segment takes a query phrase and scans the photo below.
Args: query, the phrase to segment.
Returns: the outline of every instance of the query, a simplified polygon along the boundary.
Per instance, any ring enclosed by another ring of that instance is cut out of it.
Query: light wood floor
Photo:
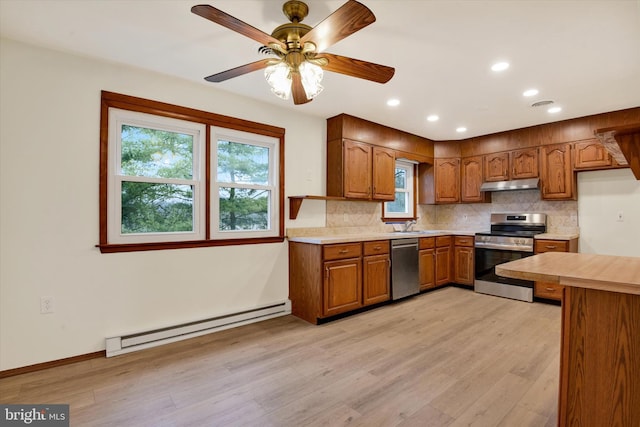
[[[531,304],[478,294],[460,288],[446,288],[316,327],[291,316],[287,316],[119,357],[92,360],[0,380],[0,403],[70,403],[71,425],[80,426],[371,426],[556,426],[560,336],[560,307],[538,303]]]

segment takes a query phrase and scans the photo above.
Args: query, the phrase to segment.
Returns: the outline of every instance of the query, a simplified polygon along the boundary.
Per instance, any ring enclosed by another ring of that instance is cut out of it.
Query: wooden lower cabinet
[[[362,260],[359,258],[325,262],[324,267],[325,273],[324,278],[322,315],[326,317],[357,309],[362,306]]]
[[[355,310],[367,305],[383,302],[390,299],[390,273],[389,240],[382,241],[321,245],[296,242],[289,242],[289,298],[292,303],[292,314],[316,325],[320,319]]]
[[[364,248],[363,269],[363,305],[371,305],[389,300],[391,296],[390,281],[390,270],[389,241],[382,241],[366,242],[363,244]]]
[[[436,236],[435,263],[435,286],[441,286],[452,282],[452,236]]]
[[[421,291],[430,289],[436,287],[435,280],[435,237],[429,237],[425,238],[420,238],[419,243],[419,273],[420,289]]]
[[[548,252],[577,252],[578,248],[578,238],[568,240],[536,239],[534,243],[534,253],[536,254]],[[540,298],[559,301],[562,301],[564,286],[555,283],[536,281],[534,285],[534,296]]]
[[[458,284],[473,286],[474,282],[474,237],[468,236],[456,236],[454,239],[454,282]]]

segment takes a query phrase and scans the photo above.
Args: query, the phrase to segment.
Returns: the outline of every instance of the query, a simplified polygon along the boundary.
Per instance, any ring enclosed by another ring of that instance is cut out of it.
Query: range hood
[[[533,189],[539,189],[539,178],[532,178],[530,179],[522,179],[506,181],[486,182],[481,185],[480,190],[485,192],[498,191],[518,190]]]

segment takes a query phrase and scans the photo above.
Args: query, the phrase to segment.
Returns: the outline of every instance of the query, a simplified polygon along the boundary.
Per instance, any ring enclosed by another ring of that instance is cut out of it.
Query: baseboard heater
[[[232,313],[211,318],[153,330],[149,331],[114,337],[106,338],[106,356],[109,357],[157,346],[203,335],[210,333],[286,315],[291,313],[291,300],[258,307],[253,309]]]

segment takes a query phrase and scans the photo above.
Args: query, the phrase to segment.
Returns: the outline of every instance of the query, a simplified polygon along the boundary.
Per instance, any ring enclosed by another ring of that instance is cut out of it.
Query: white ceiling
[[[258,51],[259,43],[191,13],[189,8],[206,0],[0,0],[0,33],[4,37],[159,72],[200,83],[205,91],[213,87],[324,118],[346,113],[436,140],[458,139],[625,108],[640,106],[640,0],[507,0],[500,1],[360,0],[374,12],[378,21],[330,47],[328,52],[395,67],[395,76],[385,85],[332,73],[325,73],[324,92],[308,104],[296,106],[271,94],[260,70],[222,83],[207,83],[203,77],[264,58]],[[281,12],[282,0],[212,0],[208,3],[267,33],[288,20]],[[341,6],[346,0],[307,0],[311,12],[304,22],[312,27]],[[542,107],[530,108],[530,102],[551,99],[564,110],[552,116]],[[509,62],[511,68],[497,75],[489,67],[501,59]],[[533,98],[524,98],[521,92],[534,86],[541,92]],[[400,105],[392,108],[385,105],[388,98],[400,99]],[[438,114],[441,120],[433,123],[425,121],[428,114]],[[454,130],[463,125],[469,130],[461,135]]]

